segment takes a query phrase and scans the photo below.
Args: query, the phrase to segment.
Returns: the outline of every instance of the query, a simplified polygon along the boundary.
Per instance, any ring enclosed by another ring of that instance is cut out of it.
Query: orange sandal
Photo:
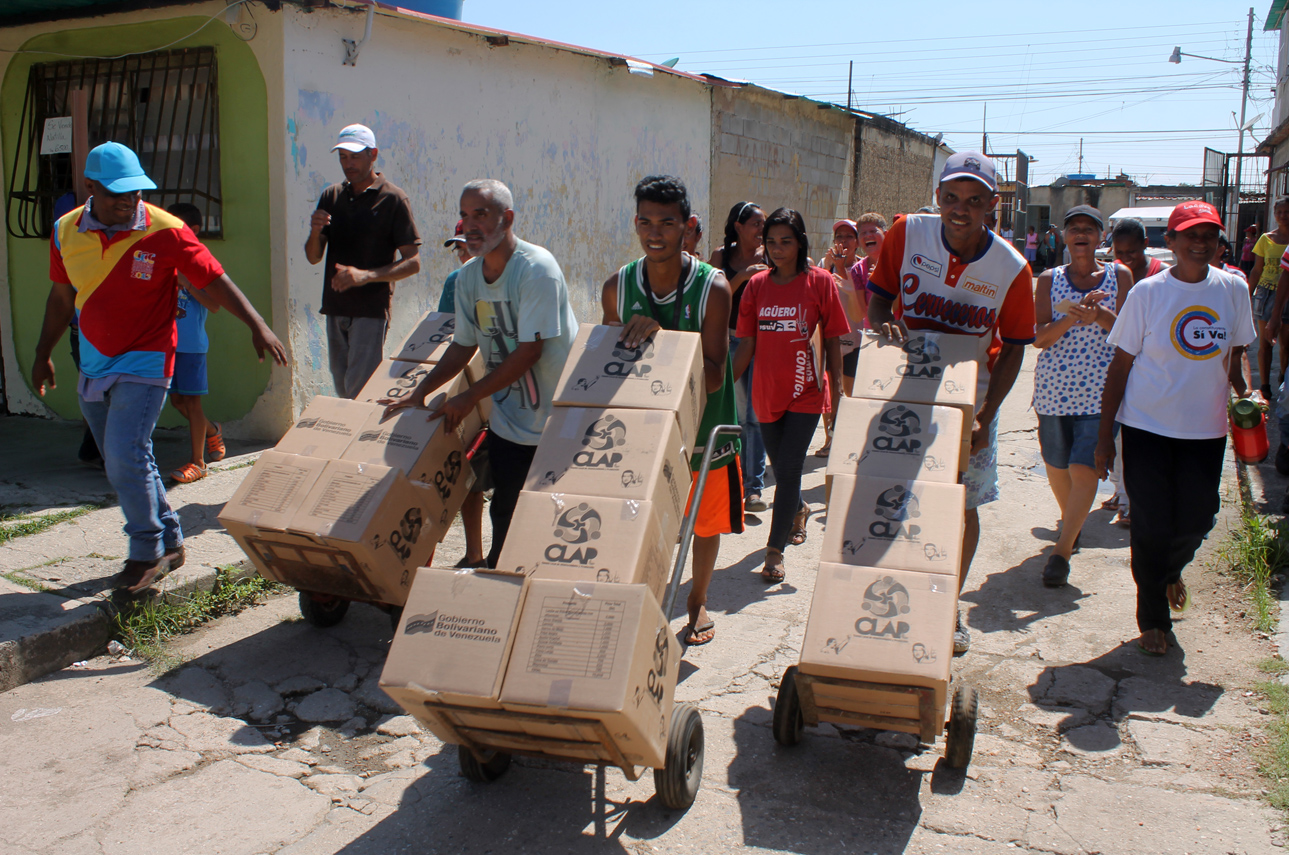
[[[207,468],[190,462],[170,473],[170,477],[177,483],[191,483],[206,477],[208,473]]]
[[[215,424],[216,432],[212,435],[206,436],[205,455],[208,460],[212,462],[220,461],[225,457],[226,449],[222,434],[222,428],[219,424]]]

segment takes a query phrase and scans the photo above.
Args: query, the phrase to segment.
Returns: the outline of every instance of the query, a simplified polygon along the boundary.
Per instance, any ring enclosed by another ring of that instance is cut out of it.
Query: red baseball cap
[[[846,226],[858,237],[858,232],[856,223],[852,220],[843,218],[836,221],[833,225],[832,230],[835,235],[839,227]]]
[[[452,247],[456,244],[466,242],[463,236],[463,221],[459,219],[455,227],[454,236],[444,242],[444,247],[448,248]]]
[[[1219,214],[1215,207],[1208,203],[1198,200],[1190,200],[1176,206],[1169,217],[1168,226],[1169,230],[1178,231],[1183,231],[1201,224],[1213,224],[1221,228],[1223,223]]]

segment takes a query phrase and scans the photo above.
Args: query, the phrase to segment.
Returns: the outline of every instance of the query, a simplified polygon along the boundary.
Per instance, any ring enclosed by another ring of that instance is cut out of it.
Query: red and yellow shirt
[[[223,273],[223,268],[179,218],[155,206],[144,203],[144,229],[124,229],[109,236],[99,229],[79,230],[86,209],[80,206],[57,220],[51,240],[50,277],[55,283],[70,284],[76,291],[75,303],[81,339],[81,374],[90,379],[122,374],[155,379],[172,377],[176,342],[175,318],[178,296],[177,274],[182,273],[195,288],[203,288]]]

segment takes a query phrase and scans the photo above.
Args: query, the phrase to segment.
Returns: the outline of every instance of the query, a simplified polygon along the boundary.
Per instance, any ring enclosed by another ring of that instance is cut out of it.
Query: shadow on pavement
[[[1045,553],[1028,558],[1005,571],[990,574],[978,589],[964,591],[960,598],[962,602],[974,604],[964,617],[970,628],[986,633],[1001,632],[1027,632],[1031,626],[1045,619],[1072,612],[1079,607],[1079,602],[1089,596],[1074,583],[1058,588],[1046,588],[1041,583],[1041,575],[1046,559]],[[1077,579],[1077,568],[1071,579]]]

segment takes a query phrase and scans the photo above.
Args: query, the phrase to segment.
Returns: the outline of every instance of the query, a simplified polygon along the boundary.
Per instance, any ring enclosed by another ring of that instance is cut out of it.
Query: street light
[[[1243,61],[1242,98],[1239,124],[1240,128],[1237,152],[1237,164],[1233,199],[1227,199],[1227,233],[1234,236],[1238,228],[1240,185],[1241,187],[1244,144],[1244,133],[1254,122],[1245,122],[1250,76],[1251,46],[1253,25],[1254,9],[1250,8],[1248,14],[1248,21],[1246,39],[1246,52]],[[1186,53],[1177,45],[1168,59],[1169,63],[1180,64],[1183,56],[1239,65],[1240,60],[1230,60]]]

